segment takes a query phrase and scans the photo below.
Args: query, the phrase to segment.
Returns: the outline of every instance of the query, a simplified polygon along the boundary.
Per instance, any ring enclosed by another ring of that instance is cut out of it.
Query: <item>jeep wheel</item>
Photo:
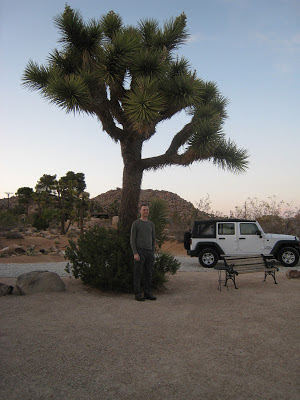
[[[209,248],[205,248],[207,249],[202,250],[199,255],[199,263],[204,267],[208,268],[212,268],[217,264],[219,257],[217,253],[214,249]]]
[[[298,262],[299,260],[299,256],[298,251],[291,247],[287,247],[282,249],[281,249],[278,254],[278,259],[280,262],[282,264],[287,267],[291,267],[295,266]]]

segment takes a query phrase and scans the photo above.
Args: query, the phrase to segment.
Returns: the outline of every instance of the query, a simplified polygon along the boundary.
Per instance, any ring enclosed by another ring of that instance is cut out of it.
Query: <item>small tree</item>
[[[19,204],[25,207],[26,213],[27,217],[28,215],[30,203],[31,205],[33,202],[33,189],[29,187],[22,187],[17,190],[16,195],[18,199]]]
[[[196,203],[196,207],[199,213],[203,215],[207,215],[207,216],[212,213],[211,206],[211,200],[209,194],[207,193],[205,197],[200,198],[200,199],[198,203]]]
[[[61,234],[66,234],[71,224],[76,218],[76,207],[80,206],[80,201],[79,203],[80,196],[83,196],[84,189],[86,188],[85,177],[83,173],[78,173],[76,174],[72,171],[68,171],[66,175],[60,178],[56,183],[56,189],[58,204],[60,211]],[[66,228],[65,225],[66,220],[69,220],[69,224]]]
[[[86,187],[85,180],[85,175],[82,173],[75,173],[72,171],[68,171],[67,174],[59,179],[56,179],[56,175],[50,175],[44,174],[39,180],[36,187],[35,199],[39,207],[39,213],[41,220],[41,224],[44,226],[48,223],[42,215],[44,210],[54,209],[59,210],[59,215],[61,234],[66,234],[72,222],[80,217],[80,212],[84,212],[84,209],[88,207],[87,203],[88,201],[88,193],[84,192]],[[66,227],[66,221],[70,221]],[[40,224],[37,220],[36,224]]]
[[[44,174],[39,180],[35,186],[34,199],[35,202],[38,206],[38,212],[40,216],[46,207],[47,209],[55,207],[56,185],[56,175]]]

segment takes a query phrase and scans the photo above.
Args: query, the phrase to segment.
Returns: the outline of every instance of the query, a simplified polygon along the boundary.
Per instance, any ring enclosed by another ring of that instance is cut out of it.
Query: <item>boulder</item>
[[[291,270],[287,271],[286,275],[288,279],[299,278],[300,278],[300,271],[296,270]]]
[[[0,254],[8,254],[10,251],[9,247],[5,247],[0,250]]]
[[[0,296],[3,296],[11,294],[13,291],[13,286],[10,286],[3,283],[0,283]]]
[[[31,294],[42,292],[56,292],[65,291],[65,285],[59,276],[59,275],[53,272],[45,271],[34,271],[20,275],[17,279],[16,284],[18,290],[22,295]]]
[[[0,250],[0,254],[9,254],[11,253],[24,254],[26,253],[26,249],[22,246],[20,246],[16,244],[13,244]]]

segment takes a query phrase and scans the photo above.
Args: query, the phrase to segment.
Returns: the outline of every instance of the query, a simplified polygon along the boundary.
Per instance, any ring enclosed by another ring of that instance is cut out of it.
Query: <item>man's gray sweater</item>
[[[154,223],[148,220],[144,221],[140,219],[134,221],[131,228],[131,232],[130,241],[133,253],[134,254],[138,253],[138,249],[142,249],[155,251],[155,228]]]

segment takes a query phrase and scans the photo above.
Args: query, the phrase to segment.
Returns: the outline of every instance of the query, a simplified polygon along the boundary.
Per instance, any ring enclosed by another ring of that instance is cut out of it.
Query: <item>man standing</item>
[[[134,271],[134,281],[135,299],[138,301],[144,301],[145,299],[156,300],[156,297],[152,295],[151,287],[152,285],[152,271],[154,262],[155,242],[155,228],[154,223],[148,220],[149,212],[149,207],[146,205],[141,205],[140,212],[141,217],[132,223],[130,242],[134,257],[135,270]],[[143,286],[144,292],[144,298],[142,295],[141,282],[142,278],[142,274],[144,274]]]

